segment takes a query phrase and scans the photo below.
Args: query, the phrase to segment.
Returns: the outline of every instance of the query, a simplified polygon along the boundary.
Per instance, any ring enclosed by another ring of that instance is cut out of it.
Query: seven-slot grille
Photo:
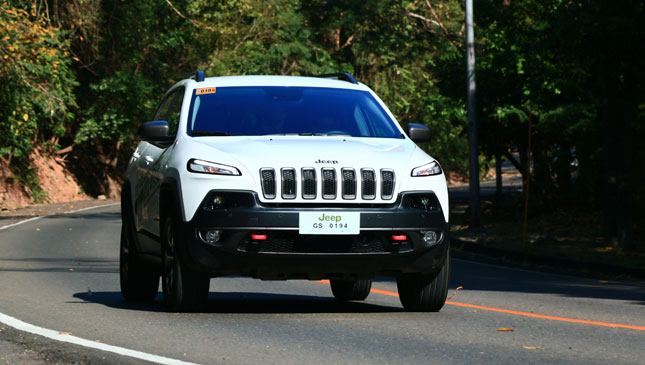
[[[390,169],[382,169],[378,175],[373,169],[363,168],[358,172],[352,168],[345,168],[339,169],[328,167],[318,170],[309,166],[298,171],[294,168],[282,168],[279,175],[281,195],[282,199],[296,199],[299,188],[303,199],[315,199],[318,195],[318,188],[323,199],[330,200],[337,199],[339,194],[343,200],[353,200],[359,196],[364,200],[374,200],[379,192],[382,200],[389,200],[393,198],[395,189],[395,172]],[[262,168],[260,172],[262,190],[266,199],[274,199],[277,194],[278,187],[275,170],[271,168]],[[360,193],[357,187],[360,182]]]

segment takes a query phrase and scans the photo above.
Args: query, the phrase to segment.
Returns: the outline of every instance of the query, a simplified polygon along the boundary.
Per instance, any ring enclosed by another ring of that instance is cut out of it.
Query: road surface
[[[403,311],[396,294],[396,283],[387,278],[376,278],[372,292],[365,302],[340,303],[333,299],[328,283],[306,281],[269,282],[237,277],[211,279],[208,308],[202,313],[168,313],[161,304],[161,293],[152,304],[133,304],[123,301],[119,291],[118,256],[120,225],[119,205],[113,205],[76,213],[51,216],[0,230],[0,317],[16,319],[60,335],[155,356],[161,362],[175,360],[194,363],[370,363],[638,363],[645,364],[645,285],[622,282],[609,282],[534,272],[453,259],[449,303],[438,313],[409,313]],[[80,354],[82,362],[145,362],[140,358],[125,356],[28,335],[40,346],[48,346],[60,354]],[[16,331],[0,321],[0,332]]]

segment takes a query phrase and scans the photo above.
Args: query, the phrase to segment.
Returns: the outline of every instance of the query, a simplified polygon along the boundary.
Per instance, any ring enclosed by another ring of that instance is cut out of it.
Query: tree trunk
[[[572,160],[571,148],[568,143],[560,144],[559,149],[557,153],[557,161],[555,165],[555,170],[557,178],[557,184],[559,189],[562,193],[567,194],[571,192],[572,185],[570,167]]]
[[[606,71],[603,84],[604,103],[602,111],[603,131],[603,161],[604,209],[604,221],[607,243],[614,247],[630,247],[632,243],[633,223],[631,202],[632,198],[632,190],[630,185],[631,147],[631,140],[629,124],[627,117],[628,106],[624,101],[622,80],[620,75],[611,71]]]

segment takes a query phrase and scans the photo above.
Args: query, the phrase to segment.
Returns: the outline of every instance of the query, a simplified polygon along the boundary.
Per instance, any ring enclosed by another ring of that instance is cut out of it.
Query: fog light
[[[438,236],[437,232],[433,231],[427,231],[423,232],[424,231],[420,232],[423,234],[423,238],[422,238],[425,245],[429,246],[433,246],[437,244],[439,236]]]
[[[208,230],[206,234],[204,240],[206,243],[210,244],[214,244],[220,241],[222,232],[218,230]]]
[[[204,206],[204,210],[207,211],[215,211],[213,210],[224,208],[224,199],[222,196],[216,195],[210,198]]]

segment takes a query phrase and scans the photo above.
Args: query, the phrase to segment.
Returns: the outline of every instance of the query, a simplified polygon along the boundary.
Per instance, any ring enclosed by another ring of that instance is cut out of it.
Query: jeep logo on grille
[[[326,160],[320,159],[314,162],[317,164],[338,164],[338,161],[336,160]]]

